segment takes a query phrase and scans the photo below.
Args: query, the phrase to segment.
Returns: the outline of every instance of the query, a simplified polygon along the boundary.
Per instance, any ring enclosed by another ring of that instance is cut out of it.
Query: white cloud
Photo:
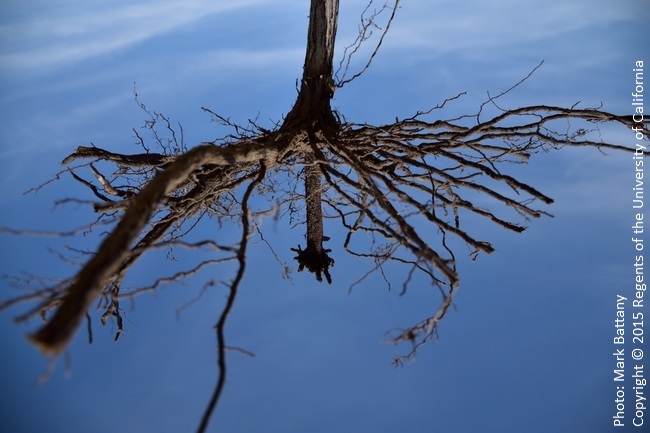
[[[205,51],[200,53],[196,62],[191,62],[193,69],[203,69],[207,71],[231,71],[240,69],[251,70],[258,70],[263,67],[268,74],[268,68],[279,68],[284,69],[287,64],[300,66],[304,58],[305,50],[301,45],[294,48],[288,48],[257,50],[229,49],[222,49],[210,51]],[[294,68],[292,69],[297,75],[300,71]]]
[[[68,64],[109,53],[135,45],[153,37],[190,24],[211,15],[260,4],[268,5],[269,1],[253,0],[221,1],[217,2],[205,0],[177,1],[168,0],[159,2],[148,1],[135,4],[127,3],[115,5],[115,2],[96,2],[93,7],[88,7],[84,2],[84,8],[72,2],[60,8],[51,10],[35,8],[22,20],[17,20],[0,26],[0,37],[4,42],[0,57],[0,65],[13,72],[28,71]]]
[[[531,3],[512,0],[501,0],[494,2],[466,2],[444,1],[433,4],[417,3],[404,3],[397,17],[387,45],[393,48],[426,47],[441,53],[463,49],[486,47],[493,49],[498,46],[522,44],[520,42],[540,40],[596,25],[628,19],[641,19],[640,15],[647,15],[640,1],[632,2],[630,6],[621,7],[610,2],[579,1],[547,1],[535,7]]]

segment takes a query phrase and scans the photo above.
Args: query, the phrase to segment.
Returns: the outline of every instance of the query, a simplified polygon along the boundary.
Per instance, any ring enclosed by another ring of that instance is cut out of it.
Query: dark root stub
[[[314,273],[316,276],[317,281],[322,282],[322,275],[324,274],[327,281],[330,285],[332,283],[332,279],[328,269],[334,265],[334,260],[327,255],[332,249],[318,249],[309,241],[305,250],[303,250],[299,245],[298,248],[292,248],[290,249],[298,254],[293,258],[298,261],[299,265],[298,271],[301,272],[306,268],[308,271]]]

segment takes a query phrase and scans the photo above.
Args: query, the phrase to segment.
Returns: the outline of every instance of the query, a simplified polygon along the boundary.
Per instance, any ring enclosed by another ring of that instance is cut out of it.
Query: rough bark
[[[304,174],[305,178],[305,196],[306,218],[307,231],[306,236],[306,247],[304,251],[300,247],[292,250],[298,254],[295,258],[299,263],[299,272],[305,268],[309,271],[315,274],[318,281],[322,281],[322,275],[324,275],[328,283],[332,284],[332,279],[328,269],[333,266],[334,262],[327,254],[332,250],[324,248],[323,242],[330,239],[324,236],[322,204],[322,172],[318,163],[309,155],[309,160],[312,165],[306,165]]]
[[[295,258],[299,263],[299,270],[307,269],[315,274],[318,281],[322,281],[322,273],[331,284],[331,277],[327,269],[334,263],[323,246],[324,237],[323,230],[322,199],[322,172],[318,160],[322,155],[321,149],[328,141],[336,139],[340,126],[333,114],[330,103],[336,89],[333,79],[333,58],[338,17],[339,0],[315,0],[311,2],[307,47],[300,90],[296,102],[286,118],[281,129],[293,133],[298,131],[306,133],[308,142],[303,157],[305,165],[304,173],[306,220],[306,248],[292,249],[298,254]]]
[[[333,58],[338,16],[339,0],[315,0],[311,2],[307,46],[300,89],[297,99],[293,107],[287,115],[281,129],[290,130],[310,130],[314,132],[320,129],[336,128],[337,123],[332,113],[330,101],[334,94],[335,86],[332,76],[333,72]]]

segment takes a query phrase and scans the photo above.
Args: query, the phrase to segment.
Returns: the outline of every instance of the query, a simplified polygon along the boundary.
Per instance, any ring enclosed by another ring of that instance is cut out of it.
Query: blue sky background
[[[498,249],[493,255],[459,262],[462,287],[441,329],[438,343],[424,347],[413,364],[394,370],[391,358],[409,349],[381,343],[386,330],[419,322],[437,305],[437,292],[424,285],[403,296],[385,290],[378,278],[368,280],[348,295],[348,288],[371,264],[346,259],[332,235],[334,285],[318,284],[312,275],[292,273],[292,282],[283,279],[278,265],[262,244],[251,249],[249,271],[227,328],[229,343],[255,352],[255,359],[231,352],[227,386],[210,432],[282,431],[287,432],[477,432],[610,432],[614,401],[612,345],[616,294],[632,295],[633,246],[631,242],[633,165],[629,154],[604,155],[593,149],[567,149],[539,156],[528,166],[509,169],[557,201],[548,209],[555,217],[531,222],[528,230],[518,236],[487,225],[481,235]],[[182,123],[188,145],[210,140],[220,134],[199,107],[206,106],[241,122],[256,117],[269,127],[291,108],[304,56],[309,2],[275,1],[10,1],[0,8],[0,226],[30,229],[71,229],[93,218],[84,205],[52,206],[54,200],[81,194],[80,186],[67,178],[32,195],[21,194],[60,171],[59,162],[77,146],[91,143],[116,152],[137,152],[132,130],[146,119],[133,101],[134,81],[142,102]],[[350,121],[382,123],[425,109],[463,90],[469,93],[445,112],[445,117],[472,112],[485,97],[511,87],[543,59],[545,63],[530,80],[501,102],[511,107],[528,104],[603,106],[606,111],[630,114],[634,60],[650,60],[647,28],[650,12],[645,1],[553,0],[544,3],[501,0],[489,2],[403,1],[393,27],[370,71],[338,92],[333,103]],[[112,341],[114,328],[95,325],[95,344],[89,345],[81,331],[46,383],[36,383],[49,364],[23,337],[39,324],[16,325],[11,321],[20,308],[0,313],[0,423],[6,431],[91,432],[193,432],[216,381],[214,325],[224,298],[223,288],[213,288],[177,318],[176,309],[198,294],[201,282],[165,288],[126,305],[126,331],[117,344]],[[2,274],[69,275],[72,270],[46,249],[71,241],[54,238],[21,238],[1,236]],[[302,242],[303,233],[283,221],[263,227],[283,260],[291,263],[290,247]],[[350,1],[341,6],[337,47],[353,41],[364,1]],[[169,265],[159,260],[144,260],[134,279],[157,275]],[[620,129],[606,131],[617,143],[634,145],[632,132]],[[2,299],[16,292],[3,280]]]

